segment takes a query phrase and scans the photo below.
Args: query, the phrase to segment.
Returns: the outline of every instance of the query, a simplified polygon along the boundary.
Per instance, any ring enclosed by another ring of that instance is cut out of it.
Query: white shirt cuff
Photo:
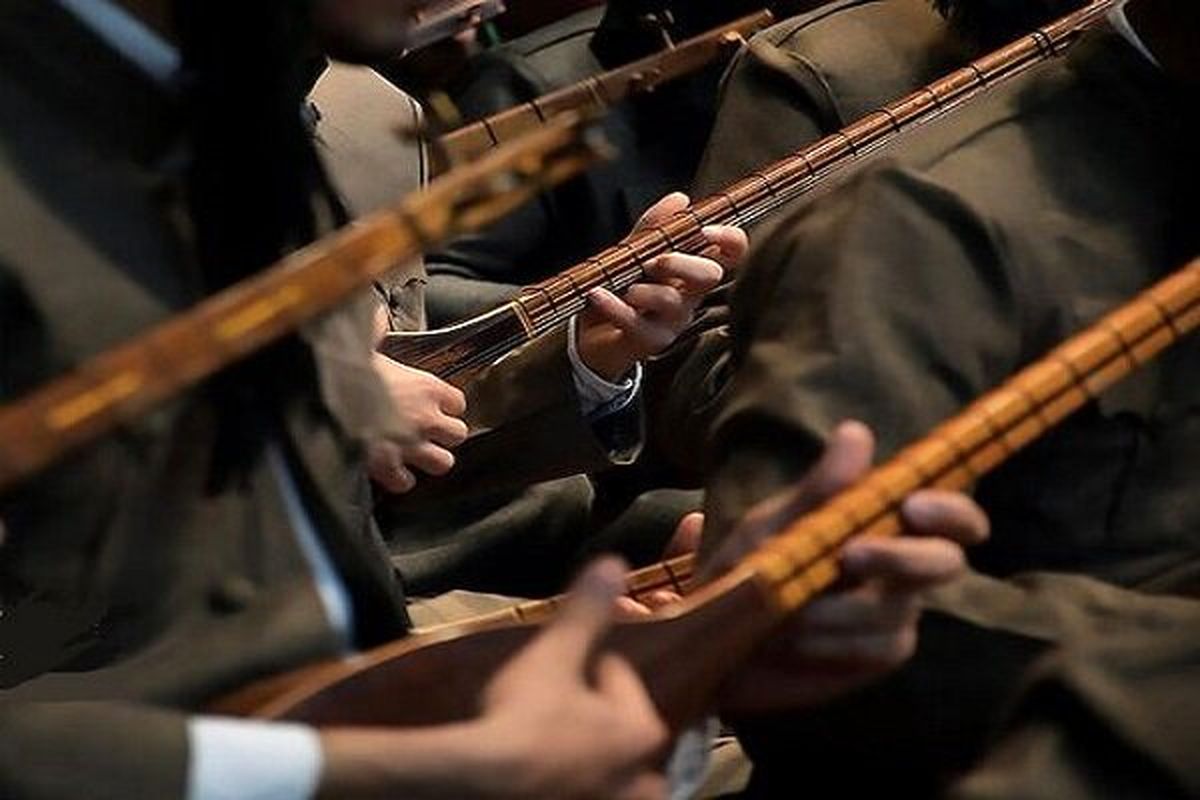
[[[323,761],[320,739],[315,729],[304,725],[259,722],[227,718],[198,716],[191,719],[188,725],[189,757],[186,800],[310,800],[317,793]]]
[[[584,363],[578,351],[577,340],[577,318],[571,317],[568,328],[568,355],[572,370],[575,387],[579,398],[581,411],[587,418],[596,414],[606,415],[622,410],[638,395],[642,379],[642,364],[636,364],[631,374],[621,384],[612,383],[599,376]]]
[[[673,752],[667,764],[667,773],[670,800],[690,800],[695,797],[703,787],[710,759],[713,743],[720,730],[720,722],[715,717],[707,719],[693,727],[685,730],[678,738]]]

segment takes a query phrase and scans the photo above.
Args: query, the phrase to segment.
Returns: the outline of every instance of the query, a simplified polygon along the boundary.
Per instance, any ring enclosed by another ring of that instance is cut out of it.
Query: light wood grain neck
[[[1199,258],[1074,337],[982,398],[803,519],[748,559],[743,565],[755,572],[782,611],[798,608],[837,579],[836,553],[849,539],[861,536],[896,536],[902,531],[899,507],[908,495],[921,488],[965,489],[1105,390],[1182,337],[1200,327],[1200,262]]]

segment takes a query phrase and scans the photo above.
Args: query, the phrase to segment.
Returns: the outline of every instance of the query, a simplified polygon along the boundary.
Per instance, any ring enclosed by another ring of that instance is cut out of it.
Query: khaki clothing
[[[835,0],[808,13],[786,19],[755,35],[734,62],[722,83],[718,111],[709,141],[692,185],[695,196],[702,197],[720,189],[895,100],[967,62],[976,50],[953,34],[927,0]]]
[[[807,13],[784,20],[754,36],[731,65],[723,81],[711,134],[692,184],[692,197],[705,197],[833,132],[967,62],[975,49],[955,36],[927,0],[835,0]],[[680,471],[702,481],[714,415],[731,368],[727,294],[711,297],[705,315],[697,323],[694,336],[651,364],[648,406],[653,410],[648,427],[648,450]],[[808,201],[803,197],[749,228],[752,243],[762,240],[779,220]]]
[[[1107,609],[1108,624],[1092,638],[1073,642],[1040,662],[1005,732],[986,759],[950,792],[954,798],[1194,797],[1200,794],[1200,759],[1195,748],[1200,735],[1200,605],[1193,601],[1150,599],[1124,594],[1118,607]],[[1142,618],[1129,627],[1111,624],[1132,613]]]
[[[308,98],[317,150],[342,203],[355,218],[395,205],[404,197],[428,184],[428,155],[416,140],[403,137],[403,130],[418,131],[424,120],[420,105],[370,68],[332,61],[317,80]],[[377,289],[388,311],[389,330],[397,331],[425,329],[424,287],[427,281],[423,259],[419,257],[377,282]]]
[[[785,219],[751,259],[733,301],[731,378],[718,395],[708,502],[711,532],[721,533],[751,505],[806,471],[837,421],[857,417],[876,430],[882,460],[1070,335],[1185,261],[1199,245],[1181,199],[1195,172],[1186,119],[1189,102],[1121,38],[1097,32],[1068,54],[911,137],[878,164]],[[978,484],[976,496],[993,520],[993,537],[968,555],[978,571],[1002,578],[1030,570],[1070,571],[1158,591],[1194,592],[1200,544],[1200,497],[1193,478],[1200,441],[1199,348],[1194,337],[1101,398]],[[834,778],[845,790],[929,793],[977,757],[1021,686],[1021,675],[1051,642],[1016,624],[1002,589],[960,594],[951,616],[930,615],[916,661],[887,682],[816,713],[746,735],[760,768],[754,782],[761,796],[789,796],[794,786],[794,742],[804,740],[817,768],[803,771],[806,783]]]

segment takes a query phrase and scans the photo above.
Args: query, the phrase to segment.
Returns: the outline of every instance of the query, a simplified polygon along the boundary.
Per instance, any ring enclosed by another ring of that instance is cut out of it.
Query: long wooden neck
[[[689,589],[695,573],[696,565],[695,556],[689,554],[654,564],[629,573],[626,578],[626,596],[640,602],[649,603],[651,596],[660,591],[669,591],[682,595]],[[527,602],[445,626],[440,625],[418,632],[427,633],[447,627],[460,627],[467,625],[473,628],[481,628],[507,623],[537,622],[552,617],[566,596],[558,596]]]
[[[385,352],[406,363],[453,381],[490,363],[532,339],[558,329],[586,307],[588,291],[601,287],[620,293],[644,278],[646,265],[659,256],[672,251],[698,253],[708,246],[701,229],[710,224],[750,226],[858,161],[892,143],[898,136],[935,120],[990,89],[1058,55],[1114,8],[1122,0],[1098,0],[958,70],[915,92],[691,205],[664,223],[648,227],[554,277],[522,289],[517,299],[490,313],[486,326],[479,317],[449,329],[421,334],[398,334]],[[497,315],[504,317],[503,329],[496,327]]]
[[[564,112],[597,113],[634,95],[648,93],[669,82],[681,78],[734,53],[745,38],[773,22],[772,13],[764,10],[687,40],[665,51],[634,62],[625,66],[584,80],[465,126],[440,137],[437,144],[449,164],[462,163],[529,131]]]
[[[602,286],[618,293],[642,279],[647,262],[668,251],[694,251],[707,245],[701,231],[704,226],[720,224],[748,226],[807,192],[829,176],[894,141],[898,135],[936,119],[1000,83],[1024,73],[1060,53],[1106,15],[1121,0],[1099,0],[988,55],[818,141],[697,202],[668,221],[636,233],[615,246],[546,281],[525,288],[516,302],[537,335],[560,326],[586,306],[586,292]]]
[[[807,516],[802,517],[715,582],[703,587],[662,615],[662,624],[653,631],[638,629],[639,625],[618,626],[610,644],[636,664],[664,718],[677,730],[711,708],[721,684],[781,621],[831,586],[840,576],[839,555],[841,547],[856,537],[891,537],[902,533],[900,505],[915,490],[934,487],[963,490],[1177,340],[1200,327],[1200,262],[1199,258],[1063,344],[992,391]]]
[[[849,539],[861,535],[884,536],[900,533],[899,506],[905,497],[920,488],[964,489],[1113,383],[1200,324],[1200,258],[1047,355],[878,468],[741,564],[741,571],[766,587],[776,607],[784,612],[802,605],[836,578],[836,563],[829,556]],[[683,594],[690,586],[697,568],[695,556],[686,555],[632,572],[628,578],[628,596],[643,601],[656,591],[667,590]],[[472,620],[469,625],[482,627],[510,622],[535,622],[551,617],[562,598],[552,598],[523,604]]]

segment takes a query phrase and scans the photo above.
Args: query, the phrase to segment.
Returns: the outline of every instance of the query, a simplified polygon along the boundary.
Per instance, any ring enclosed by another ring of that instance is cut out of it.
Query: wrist
[[[576,347],[581,361],[591,371],[604,380],[616,384],[625,379],[638,363],[638,359],[621,344],[619,331],[594,331],[582,325],[577,330]]]

